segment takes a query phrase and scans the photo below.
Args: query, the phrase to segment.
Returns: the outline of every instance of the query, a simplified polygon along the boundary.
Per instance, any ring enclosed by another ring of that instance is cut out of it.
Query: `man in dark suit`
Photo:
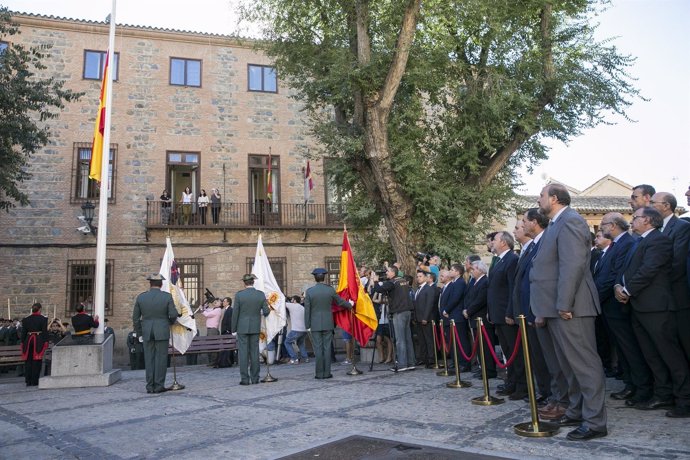
[[[325,284],[325,276],[328,272],[323,268],[317,268],[312,271],[316,284],[308,289],[305,294],[304,303],[305,327],[311,331],[311,339],[313,343],[315,358],[315,379],[327,379],[332,378],[331,369],[331,348],[334,324],[331,306],[334,304],[351,310],[352,305],[341,298],[332,286]]]
[[[449,279],[442,290],[440,302],[440,309],[441,317],[447,322],[454,319],[460,340],[460,344],[467,355],[471,353],[472,344],[470,340],[469,323],[462,313],[464,304],[464,300],[467,290],[467,285],[463,277],[465,270],[464,266],[459,264],[453,264],[447,275]],[[459,352],[458,360],[462,372],[469,372],[471,369],[471,363],[464,358]],[[454,360],[454,356],[450,357]]]
[[[242,279],[245,288],[236,294],[232,315],[231,330],[237,333],[238,351],[238,358],[241,378],[240,385],[259,384],[259,337],[261,330],[261,316],[267,316],[270,312],[264,292],[257,290],[253,287],[256,276],[252,274],[245,274]]]
[[[630,303],[632,310],[632,326],[646,360],[654,376],[654,395],[650,400],[636,403],[633,407],[643,410],[651,410],[669,407],[674,407],[665,413],[668,417],[679,418],[690,417],[690,372],[678,338],[678,331],[673,312],[674,300],[670,282],[670,273],[673,255],[673,245],[670,239],[658,230],[664,224],[660,213],[652,207],[645,207],[635,211],[633,215],[632,230],[642,238],[626,261],[626,265],[615,289],[616,298],[623,303]]]
[[[531,267],[531,262],[535,253],[535,244],[530,236],[526,234],[524,220],[517,220],[514,230],[515,239],[521,244],[522,249],[518,262],[510,300],[506,314],[506,323],[510,319],[514,323],[519,322],[519,315],[524,315],[527,328],[530,358],[532,364],[533,374],[536,380],[539,393],[536,402],[545,404],[551,393],[551,380],[534,324],[535,318],[530,309],[529,300],[529,271]]]
[[[636,186],[632,187],[632,193],[629,202],[633,211],[633,212],[640,208],[650,206],[652,197],[656,192],[654,187],[650,185],[646,184],[641,184]]]
[[[632,328],[629,307],[619,302],[614,295],[614,284],[622,275],[626,259],[636,239],[628,233],[629,225],[621,213],[613,212],[605,215],[601,221],[600,228],[606,238],[611,239],[611,244],[600,261],[595,268],[594,279],[598,292],[603,314],[617,344],[619,367],[623,367],[623,379],[626,385],[623,390],[611,394],[612,399],[625,400],[630,400],[634,403],[650,399],[653,391],[653,382],[651,372],[645,360],[636,337]]]
[[[675,300],[675,312],[678,330],[681,332],[679,338],[687,360],[690,362],[690,286],[688,280],[688,254],[690,254],[690,224],[674,215],[677,204],[676,198],[672,194],[665,192],[659,192],[652,196],[651,204],[662,215],[663,221],[661,232],[671,240],[673,245],[673,260],[671,266],[671,284]]]
[[[583,218],[569,206],[570,196],[566,188],[559,184],[551,184],[543,187],[538,201],[539,211],[552,220],[542,238],[530,272],[530,304],[535,317],[544,318],[552,338],[559,363],[568,381],[569,404],[565,414],[558,422],[562,426],[579,426],[567,435],[568,440],[586,440],[607,436],[605,401],[605,379],[601,361],[597,353],[594,326],[596,316],[600,311],[597,292],[589,267],[591,241],[589,227]]]
[[[488,279],[486,275],[488,268],[484,262],[480,260],[474,260],[470,266],[470,273],[473,280],[471,283],[465,298],[463,316],[470,322],[475,322],[477,318],[481,318],[489,336],[493,336],[493,327],[487,319],[487,297]],[[485,339],[483,342],[483,352],[485,357],[486,371],[487,378],[497,378],[496,366],[488,347],[488,343]],[[478,328],[476,334],[482,333]]]
[[[518,256],[513,252],[514,240],[513,236],[507,231],[501,231],[496,234],[493,241],[493,249],[498,259],[489,273],[487,293],[488,320],[493,324],[506,360],[512,356],[519,328],[515,325],[513,318],[508,317],[507,312],[513,288],[517,266]],[[507,376],[503,390],[498,390],[497,395],[507,396],[512,400],[520,400],[527,396],[527,390],[522,357],[518,354],[515,360],[507,369]]]
[[[147,277],[150,283],[150,290],[139,294],[136,299],[132,315],[134,329],[138,337],[143,338],[147,393],[161,393],[167,391],[165,387],[165,380],[167,368],[168,342],[170,335],[170,325],[176,321],[178,314],[172,297],[169,293],[161,291],[163,276],[159,274],[152,274]]]
[[[436,304],[434,304],[436,287],[433,273],[418,270],[416,276],[418,288],[415,292],[414,302],[418,345],[419,352],[417,355],[420,361],[416,364],[424,365],[428,368],[433,367],[435,348],[431,322],[435,317]]]
[[[618,362],[618,368],[614,370],[613,363],[613,355],[615,351],[615,340],[612,336],[603,313],[596,317],[595,322],[595,334],[597,346],[597,350],[603,365],[606,377],[613,377],[617,375],[623,374],[625,382],[625,365]],[[595,256],[594,248],[592,251],[592,258],[590,262],[590,269],[593,277],[601,259],[608,250],[611,244],[611,240],[604,235],[600,228],[595,234],[594,241],[594,247],[598,251]]]

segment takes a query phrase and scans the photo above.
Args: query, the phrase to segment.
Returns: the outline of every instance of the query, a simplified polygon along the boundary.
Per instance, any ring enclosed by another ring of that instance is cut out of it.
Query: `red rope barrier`
[[[456,339],[456,343],[458,344],[461,355],[468,361],[470,361],[476,356],[478,345],[479,338],[478,333],[474,342],[472,346],[472,350],[470,356],[466,354],[462,346],[462,341],[461,343],[457,329],[458,328],[454,328]]]
[[[440,343],[440,339],[439,338],[440,334],[434,334],[435,343],[437,351],[438,349],[439,351],[441,347]],[[440,324],[439,323],[438,327],[441,328]]]
[[[494,346],[491,342],[487,331],[484,325],[482,325],[482,332],[487,343],[489,351],[493,358],[496,364],[499,368],[504,369],[511,365],[516,358],[518,354],[519,346],[521,343],[521,335],[522,334],[518,333],[516,339],[513,352],[511,356],[506,363],[507,364],[502,364],[495,353]]]
[[[446,353],[450,352],[449,351],[449,346],[446,342],[445,335],[443,329],[443,327],[440,327],[441,342],[442,342],[444,348]]]

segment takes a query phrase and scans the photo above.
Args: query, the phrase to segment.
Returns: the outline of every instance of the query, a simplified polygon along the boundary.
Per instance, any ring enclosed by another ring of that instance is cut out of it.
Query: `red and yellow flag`
[[[104,130],[105,129],[106,93],[107,83],[109,79],[109,72],[108,53],[106,53],[106,59],[104,69],[100,95],[99,106],[96,118],[94,130],[91,159],[90,165],[89,178],[101,182],[101,173],[103,154]]]
[[[352,335],[359,342],[361,346],[365,346],[371,336],[376,330],[378,322],[371,299],[362,286],[358,275],[346,230],[344,232],[341,257],[339,282],[336,290],[340,297],[347,301],[351,299],[354,303],[354,315],[351,315],[349,310],[338,307],[333,307],[334,321],[343,329]]]
[[[273,195],[272,172],[272,159],[270,149],[269,150],[268,162],[267,181],[266,198],[268,205],[272,204],[273,199]]]

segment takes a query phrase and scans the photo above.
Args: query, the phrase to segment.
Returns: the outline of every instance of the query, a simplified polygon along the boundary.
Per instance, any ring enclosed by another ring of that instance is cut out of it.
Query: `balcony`
[[[202,229],[258,229],[262,228],[283,229],[335,229],[343,227],[343,205],[264,203],[237,203],[227,202],[221,203],[220,209],[214,209],[209,205],[204,217],[196,204],[184,205],[177,203],[170,203],[170,207],[164,208],[162,202],[158,200],[147,200],[146,225],[147,231],[155,229],[181,229],[185,228]]]

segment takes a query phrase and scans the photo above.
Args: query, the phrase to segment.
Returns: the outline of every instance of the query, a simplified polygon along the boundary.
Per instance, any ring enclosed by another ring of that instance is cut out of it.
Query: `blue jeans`
[[[392,320],[393,332],[395,340],[396,360],[401,368],[415,366],[415,361],[414,348],[410,326],[411,315],[412,311],[405,311],[392,314]]]
[[[305,343],[307,332],[305,331],[290,331],[287,335],[285,342],[285,346],[288,353],[291,359],[294,360],[298,359],[300,357],[307,360],[308,356]],[[293,347],[293,346],[296,343],[299,350],[299,357]]]

